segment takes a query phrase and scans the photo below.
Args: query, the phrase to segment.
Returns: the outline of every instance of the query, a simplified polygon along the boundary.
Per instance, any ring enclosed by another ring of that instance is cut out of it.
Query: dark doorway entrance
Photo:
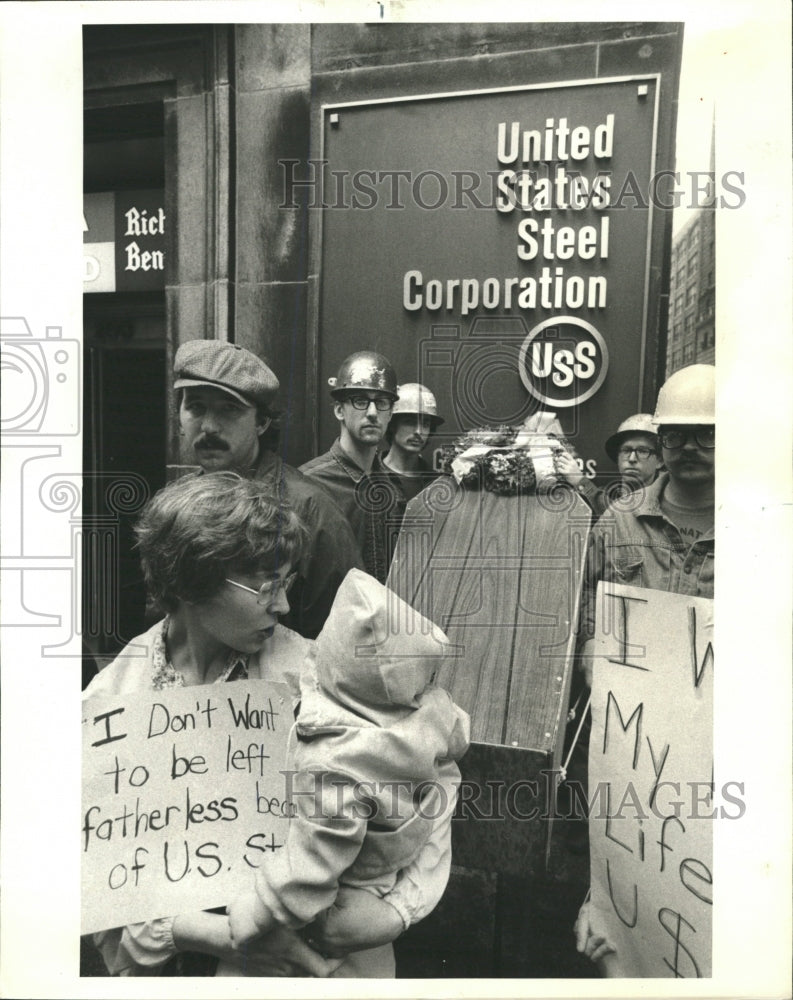
[[[164,278],[161,288],[137,291],[105,291],[84,294],[83,581],[83,684],[129,640],[144,630],[146,621],[144,584],[134,546],[133,525],[146,499],[164,484],[166,461],[166,324]],[[120,200],[123,192],[164,189],[163,102],[133,103],[86,109],[84,116],[84,192],[88,195]],[[112,244],[122,236],[112,231],[86,237],[110,243],[109,268],[113,268]]]

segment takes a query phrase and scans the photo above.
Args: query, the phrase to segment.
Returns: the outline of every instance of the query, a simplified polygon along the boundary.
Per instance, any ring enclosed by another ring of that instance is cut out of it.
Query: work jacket
[[[382,583],[387,577],[390,561],[389,533],[400,523],[404,502],[398,483],[383,464],[379,456],[375,455],[371,471],[367,473],[343,450],[338,437],[329,451],[302,465],[299,470],[308,478],[323,487],[346,517],[357,543],[364,569]]]
[[[288,594],[290,610],[281,620],[284,625],[307,638],[316,638],[328,616],[338,588],[349,570],[363,567],[358,545],[346,517],[326,491],[296,469],[286,464],[274,452],[265,451],[260,455],[252,477],[270,485],[275,495],[287,502],[303,522],[308,531],[308,543],[297,569],[298,575]]]
[[[661,509],[661,499],[669,480],[669,473],[662,473],[657,480],[643,491],[630,494],[611,505],[592,529],[583,586],[580,621],[580,640],[584,641],[595,634],[595,600],[598,581],[606,581],[688,595],[712,598],[714,593],[714,564],[715,542],[713,528],[692,542],[683,538],[679,530]]]

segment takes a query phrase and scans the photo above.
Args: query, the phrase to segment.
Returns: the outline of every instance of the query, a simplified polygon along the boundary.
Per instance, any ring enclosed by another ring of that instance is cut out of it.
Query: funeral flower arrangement
[[[544,411],[531,415],[521,426],[505,425],[473,429],[443,449],[442,471],[464,486],[484,489],[500,495],[514,495],[518,493],[544,493],[554,488],[562,479],[557,471],[557,458],[565,451],[577,459],[577,454],[565,437],[554,413]]]

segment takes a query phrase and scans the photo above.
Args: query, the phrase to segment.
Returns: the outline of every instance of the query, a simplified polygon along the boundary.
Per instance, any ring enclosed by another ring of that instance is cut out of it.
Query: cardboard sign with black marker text
[[[694,978],[711,976],[714,875],[712,859],[713,820],[720,817],[737,818],[743,805],[734,782],[715,788],[713,760],[713,600],[601,582],[598,592],[596,648],[593,676],[589,777],[592,922],[616,947],[603,969],[609,976]]]
[[[251,679],[227,684],[179,688],[120,696],[93,697],[82,704],[83,802],[81,820],[82,896],[82,934],[172,914],[227,904],[238,892],[253,885],[254,872],[284,844],[290,812],[288,776],[284,772],[287,741],[293,721],[292,700],[286,685]]]

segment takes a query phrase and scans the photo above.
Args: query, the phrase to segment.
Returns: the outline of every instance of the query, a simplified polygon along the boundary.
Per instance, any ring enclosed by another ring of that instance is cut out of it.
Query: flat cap
[[[205,385],[223,390],[249,405],[253,404],[270,405],[279,387],[278,379],[268,366],[249,350],[224,341],[202,339],[185,342],[177,350],[174,362],[175,389]]]

